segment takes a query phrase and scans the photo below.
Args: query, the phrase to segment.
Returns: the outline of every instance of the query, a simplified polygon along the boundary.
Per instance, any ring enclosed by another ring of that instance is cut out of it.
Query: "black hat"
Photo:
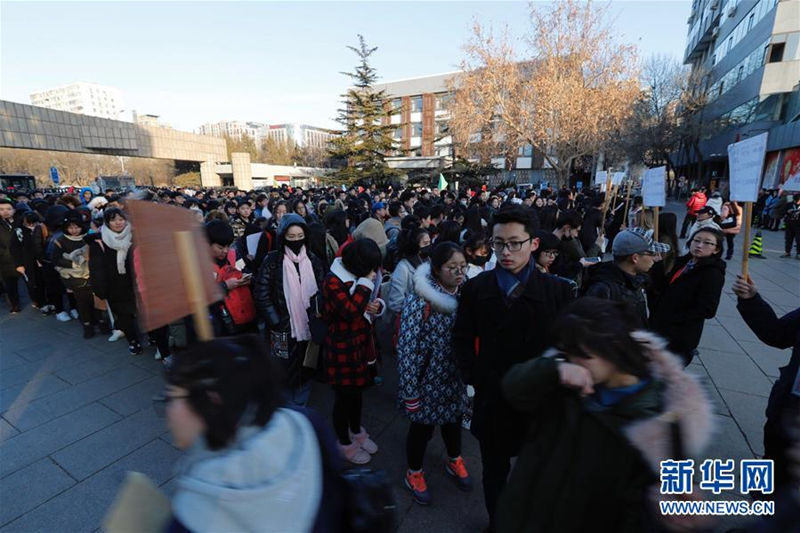
[[[75,209],[71,209],[64,214],[62,225],[62,231],[66,232],[67,225],[76,224],[81,228],[81,233],[85,233],[88,231],[90,219],[90,214],[86,211]]]

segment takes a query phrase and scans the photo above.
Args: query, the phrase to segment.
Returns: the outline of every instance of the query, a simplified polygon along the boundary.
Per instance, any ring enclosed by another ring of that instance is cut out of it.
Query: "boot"
[[[371,461],[371,455],[361,448],[358,442],[352,441],[349,445],[344,445],[340,443],[338,444],[340,451],[346,460],[354,464],[362,465]]]
[[[359,433],[355,434],[349,431],[349,435],[352,442],[357,442],[362,449],[371,455],[377,453],[378,447],[376,443],[369,438],[369,435],[362,426]]]
[[[89,323],[83,325],[83,338],[85,339],[89,339],[95,336],[95,329],[93,324]]]

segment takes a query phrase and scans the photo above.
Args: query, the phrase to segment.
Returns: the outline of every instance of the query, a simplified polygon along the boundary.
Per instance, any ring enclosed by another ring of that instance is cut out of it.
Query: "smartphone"
[[[587,257],[583,260],[589,263],[598,263],[602,261],[602,258],[600,257]]]

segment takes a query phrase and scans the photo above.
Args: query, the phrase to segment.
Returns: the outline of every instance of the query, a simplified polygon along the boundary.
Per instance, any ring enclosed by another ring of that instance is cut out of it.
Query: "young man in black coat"
[[[17,270],[13,250],[19,243],[14,224],[14,207],[11,201],[5,198],[0,198],[0,279],[9,301],[11,314],[20,312],[20,302],[18,286],[19,280],[19,274]]]
[[[463,289],[453,333],[454,348],[466,382],[473,385],[476,391],[471,429],[479,441],[482,460],[484,497],[491,525],[495,524],[495,510],[498,497],[507,481],[512,457],[517,456],[528,429],[528,417],[510,406],[504,397],[501,388],[501,380],[510,366],[540,356],[551,344],[550,326],[556,314],[573,297],[570,285],[554,276],[540,273],[531,257],[538,245],[535,225],[525,209],[511,206],[493,214],[491,244],[497,256],[497,268],[482,273],[466,283]]]
[[[796,430],[800,405],[800,307],[779,319],[770,305],[761,298],[752,280],[747,281],[739,274],[732,288],[738,298],[737,309],[751,330],[767,345],[781,349],[792,348],[792,354],[787,364],[780,368],[780,376],[771,390],[766,412],[767,421],[764,427],[764,438],[765,458],[774,460],[775,485],[776,491],[790,482],[790,467],[792,463],[789,457],[790,450],[797,449],[798,441]]]

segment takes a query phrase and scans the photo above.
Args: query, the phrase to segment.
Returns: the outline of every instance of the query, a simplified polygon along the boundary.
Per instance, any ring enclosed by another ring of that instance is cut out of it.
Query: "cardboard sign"
[[[196,291],[202,295],[203,304],[208,305],[222,299],[222,293],[214,278],[209,245],[201,224],[192,211],[181,207],[154,204],[150,202],[132,200],[127,203],[133,229],[136,290],[139,306],[139,314],[142,331],[151,331],[193,313],[193,306],[189,291],[179,257],[176,233],[183,232],[190,234],[193,242],[192,250],[195,264],[199,270],[200,290]]]
[[[761,181],[768,136],[766,132],[760,135],[729,145],[728,150],[730,174],[730,197],[731,201],[748,202],[756,202]]]
[[[612,177],[612,185],[617,186],[621,185],[622,182],[624,178],[625,174],[624,172],[615,172]]]
[[[648,169],[643,178],[642,190],[643,204],[648,207],[665,207],[666,193],[665,189],[666,185],[666,166],[656,167],[657,168]]]

